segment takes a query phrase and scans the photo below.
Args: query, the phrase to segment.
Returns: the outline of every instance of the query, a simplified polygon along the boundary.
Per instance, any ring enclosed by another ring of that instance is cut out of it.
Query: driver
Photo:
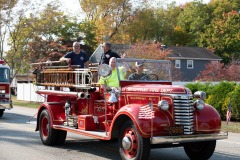
[[[135,64],[136,70],[137,71],[133,73],[129,76],[128,80],[141,80],[142,78],[147,76],[147,74],[143,73],[142,73],[144,68],[144,64],[141,62],[136,62]]]

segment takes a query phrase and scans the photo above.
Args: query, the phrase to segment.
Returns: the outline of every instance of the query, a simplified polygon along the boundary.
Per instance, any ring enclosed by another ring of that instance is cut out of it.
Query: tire
[[[58,136],[57,131],[52,128],[50,122],[50,117],[48,112],[46,109],[42,111],[40,115],[39,124],[39,128],[40,136],[41,140],[44,145],[51,146],[56,144],[56,141]]]
[[[119,137],[119,151],[120,155],[123,160],[147,160],[149,156],[150,152],[150,139],[148,138],[143,138],[139,133],[134,125],[132,121],[126,121],[121,129]],[[125,143],[128,142],[130,143]]]
[[[64,144],[65,140],[66,140],[67,132],[68,131],[56,130],[55,130],[57,133],[56,145],[60,145]]]
[[[184,148],[185,152],[190,159],[193,160],[206,160],[210,158],[211,157],[215,150],[216,144],[216,140],[212,141],[208,141],[200,142],[188,143],[184,145]]]
[[[0,117],[2,117],[5,110],[6,109],[0,109]]]

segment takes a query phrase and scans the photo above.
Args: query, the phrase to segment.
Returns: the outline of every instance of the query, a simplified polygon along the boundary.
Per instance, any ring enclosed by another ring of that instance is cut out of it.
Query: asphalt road
[[[37,109],[28,108],[15,106],[13,109],[5,112],[2,118],[0,118],[0,160],[46,160],[114,160],[118,160],[120,159],[117,148],[117,142],[104,142],[79,135],[68,133],[68,135],[65,144],[62,146],[49,147],[42,144],[39,136],[39,132],[35,132],[36,121],[35,116]],[[214,154],[210,160],[235,160],[240,159],[240,134],[229,133],[229,138],[225,140],[218,141],[216,149]],[[187,160],[188,158],[185,153],[182,147],[177,148],[157,149],[152,149],[149,159],[152,160]]]

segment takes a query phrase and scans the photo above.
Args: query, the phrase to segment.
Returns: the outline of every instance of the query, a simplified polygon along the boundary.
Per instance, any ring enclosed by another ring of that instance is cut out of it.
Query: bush
[[[207,96],[207,100],[206,98],[205,102],[211,105],[216,108],[220,115],[222,119],[225,119],[228,104],[231,103],[232,107],[232,118],[236,120],[240,120],[240,94],[240,85],[238,85],[234,82],[232,82],[226,81],[228,82],[223,81],[216,85],[213,85],[213,84],[209,82],[205,83],[190,83],[186,85],[185,86],[190,89],[193,93],[197,91],[202,91],[206,92]]]
[[[236,83],[232,82],[220,82],[219,84],[215,85],[210,93],[211,97],[210,95],[206,100],[206,102],[215,107],[221,116],[221,117],[225,117],[226,113],[226,111],[225,109],[227,104],[225,102],[228,97],[228,94],[234,90],[236,85]]]
[[[190,89],[192,92],[193,93],[197,91],[202,91],[206,92],[207,96],[212,95],[210,94],[212,89],[213,89],[214,85],[213,84],[209,82],[205,83],[201,83],[197,82],[199,83],[190,83],[185,86]]]
[[[239,99],[240,95],[240,84],[238,84],[235,88],[229,95],[229,100],[232,107],[232,119],[239,121],[240,119],[240,97]],[[224,111],[227,111],[227,107],[226,110]]]

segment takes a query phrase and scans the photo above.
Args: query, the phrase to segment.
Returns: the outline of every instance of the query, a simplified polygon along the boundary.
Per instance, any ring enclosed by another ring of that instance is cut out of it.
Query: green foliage
[[[238,84],[232,92],[228,94],[230,105],[231,103],[232,109],[232,118],[239,121],[240,119],[240,97],[239,99],[240,95],[240,84]],[[227,108],[224,110],[226,113]]]
[[[215,107],[219,112],[222,118],[223,117],[224,117],[226,113],[227,112],[224,112],[223,108],[226,107],[224,103],[226,98],[228,97],[228,93],[232,92],[234,89],[236,85],[236,83],[232,82],[220,82],[219,84],[215,85],[210,94],[211,94],[206,101],[208,103]]]
[[[196,92],[197,91],[202,91],[206,92],[207,96],[208,96],[210,95],[212,90],[214,86],[211,82],[203,83],[197,82],[199,83],[189,83],[185,86],[188,88],[192,91],[192,93]]]
[[[178,23],[176,24],[182,28],[182,29],[188,33],[189,37],[189,41],[182,45],[197,45],[198,40],[199,36],[203,31],[204,33],[204,26],[208,24],[209,22],[209,16],[206,5],[196,1],[197,2],[188,3],[188,4],[184,6],[183,11],[179,14],[178,19]]]
[[[237,112],[234,114],[234,118],[237,119],[237,117],[235,116],[239,115],[240,111],[239,104],[239,97],[238,99],[236,98],[240,96],[239,94],[240,94],[239,88],[240,90],[240,85],[238,85],[234,82],[228,82],[230,81],[225,82],[223,81],[218,84],[214,85],[211,83],[190,83],[185,86],[192,90],[193,94],[196,91],[203,91],[207,93],[207,100],[206,98],[205,102],[211,105],[216,108],[219,113],[223,119],[225,119],[226,111],[228,105],[230,101],[233,103],[234,107],[233,106],[234,110],[233,112]]]

